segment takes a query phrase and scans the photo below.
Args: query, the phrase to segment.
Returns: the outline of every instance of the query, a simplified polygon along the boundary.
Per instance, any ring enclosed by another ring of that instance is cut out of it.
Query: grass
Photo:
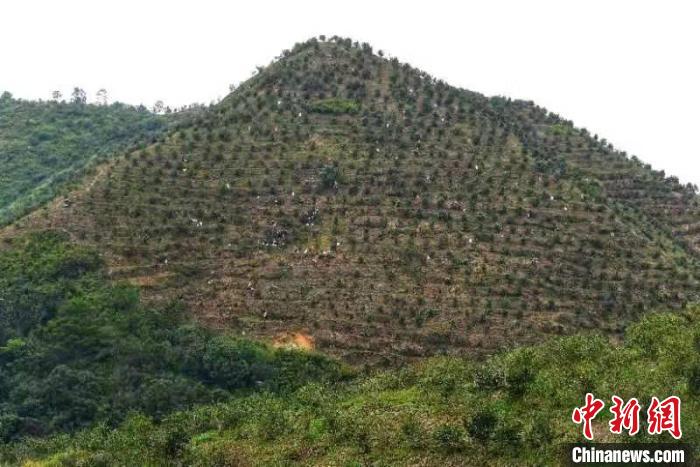
[[[360,107],[356,101],[348,99],[331,98],[329,99],[324,99],[313,102],[310,106],[311,111],[320,113],[333,114],[343,114],[356,113],[359,111]]]

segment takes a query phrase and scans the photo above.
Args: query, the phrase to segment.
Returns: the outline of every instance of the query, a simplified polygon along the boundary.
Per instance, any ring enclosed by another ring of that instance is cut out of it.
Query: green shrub
[[[498,421],[498,420],[495,414],[489,410],[481,410],[476,413],[468,423],[468,432],[471,438],[481,441],[485,441],[491,438],[495,431]]]
[[[439,449],[448,452],[454,452],[461,451],[465,445],[465,435],[464,431],[461,427],[454,425],[444,424],[435,429],[433,436]]]
[[[341,174],[339,168],[336,166],[330,165],[326,165],[321,169],[320,174],[320,188],[325,189],[337,188],[341,180]]]
[[[325,99],[316,101],[310,104],[310,110],[313,112],[329,114],[341,114],[354,113],[358,112],[360,107],[358,101],[336,98],[332,98],[330,99]]]

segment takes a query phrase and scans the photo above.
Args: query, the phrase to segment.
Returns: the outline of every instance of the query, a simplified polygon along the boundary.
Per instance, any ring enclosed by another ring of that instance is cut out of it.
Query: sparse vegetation
[[[89,186],[68,195],[65,206],[37,212],[15,225],[15,231],[59,225],[81,242],[107,250],[120,278],[147,282],[144,296],[183,297],[204,320],[270,339],[291,329],[313,333],[319,348],[353,362],[386,364],[445,351],[487,354],[506,345],[534,342],[542,336],[596,328],[615,334],[657,305],[679,307],[698,298],[700,267],[696,250],[699,217],[696,194],[590,137],[585,131],[532,104],[457,90],[412,67],[370,54],[367,47],[337,38],[301,44],[236,89],[230,96],[162,138],[114,160]],[[312,108],[336,109],[343,112],[308,111]],[[289,273],[279,277],[280,260]],[[320,257],[325,267],[312,265]],[[425,310],[440,310],[430,318]]]

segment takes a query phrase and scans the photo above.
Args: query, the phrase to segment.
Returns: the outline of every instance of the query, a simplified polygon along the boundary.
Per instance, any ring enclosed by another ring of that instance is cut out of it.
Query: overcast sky
[[[48,98],[55,88],[67,95],[74,85],[84,87],[92,99],[99,88],[106,87],[112,100],[150,105],[160,99],[172,106],[211,101],[226,95],[229,84],[246,80],[257,65],[264,65],[295,43],[320,34],[345,36],[364,41],[453,85],[488,94],[531,100],[607,139],[620,148],[685,181],[700,184],[700,150],[697,143],[700,105],[700,7],[698,2],[582,1],[381,2],[377,1],[257,1],[236,3],[220,1],[76,1],[3,0],[0,4],[0,88],[23,98]]]

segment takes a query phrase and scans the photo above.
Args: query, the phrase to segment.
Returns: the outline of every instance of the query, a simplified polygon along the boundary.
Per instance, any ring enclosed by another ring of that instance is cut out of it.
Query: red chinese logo
[[[577,424],[583,423],[583,433],[586,438],[590,440],[593,440],[592,427],[592,421],[598,413],[602,410],[605,405],[603,401],[594,397],[592,393],[586,393],[586,404],[582,407],[575,408],[572,414],[572,420]]]
[[[623,429],[627,430],[630,436],[633,436],[637,434],[639,430],[639,417],[640,405],[637,399],[633,398],[623,405],[623,400],[617,396],[612,396],[613,405],[610,409],[614,416],[612,420],[609,423],[610,431],[615,434],[621,434]]]
[[[665,431],[669,432],[675,439],[680,439],[682,434],[680,424],[680,408],[681,402],[679,398],[675,396],[671,396],[660,402],[658,398],[652,397],[651,403],[647,412],[648,422],[648,430],[649,434],[660,434]]]
[[[651,401],[647,410],[647,430],[649,434],[655,435],[667,432],[676,439],[680,439],[682,435],[680,423],[680,415],[681,403],[679,397],[671,396],[661,401],[656,397],[652,397]],[[631,398],[626,402],[620,397],[613,395],[610,410],[613,416],[608,424],[611,433],[620,434],[625,430],[631,436],[636,435],[640,429],[639,415],[641,406],[637,398]],[[585,405],[575,408],[572,414],[572,419],[575,424],[583,424],[583,436],[589,440],[593,439],[592,421],[603,409],[605,404],[602,400],[598,399],[591,393],[587,393],[585,399]]]

